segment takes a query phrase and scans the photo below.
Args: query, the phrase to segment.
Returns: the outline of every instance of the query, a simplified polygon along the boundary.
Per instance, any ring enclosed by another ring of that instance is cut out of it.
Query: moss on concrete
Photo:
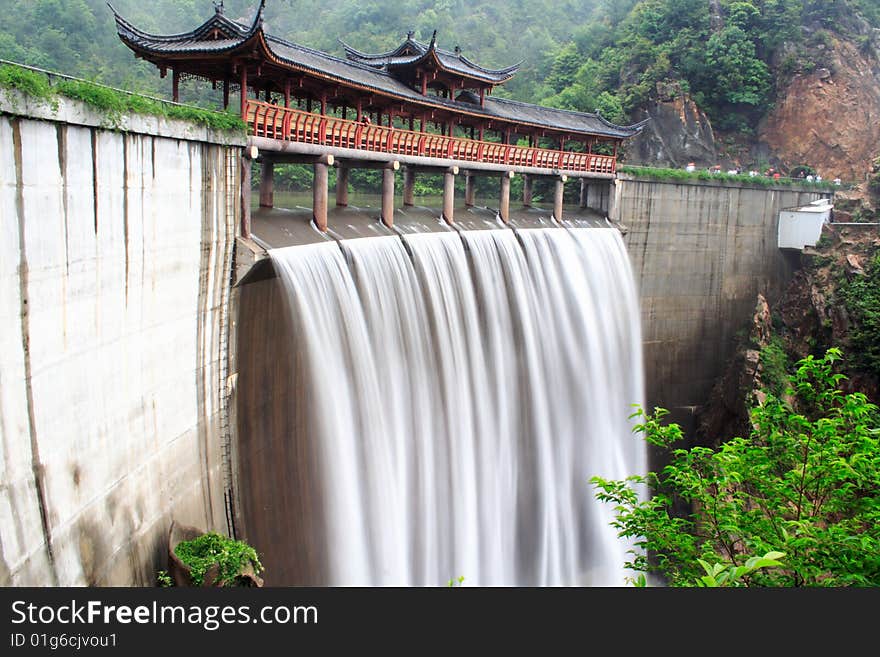
[[[11,65],[2,65],[0,69],[0,87],[13,88],[32,98],[44,101],[57,108],[58,98],[65,97],[80,101],[104,114],[112,126],[118,125],[122,117],[129,114],[150,115],[196,123],[218,131],[246,133],[246,125],[237,115],[227,112],[219,112],[186,105],[174,104],[136,94],[120,91],[92,82],[82,80],[64,79],[52,85],[47,75],[27,68]]]

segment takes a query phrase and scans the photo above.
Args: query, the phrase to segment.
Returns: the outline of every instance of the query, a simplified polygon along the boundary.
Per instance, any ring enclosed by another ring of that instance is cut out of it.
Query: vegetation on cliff
[[[725,563],[744,568],[752,555],[778,551],[785,553],[785,566],[746,573],[740,583],[751,586],[880,586],[880,418],[877,407],[861,392],[845,394],[839,387],[844,378],[836,369],[841,353],[833,348],[820,358],[808,357],[799,361],[781,396],[766,392],[763,401],[751,409],[751,434],[730,440],[717,447],[674,448],[683,439],[680,426],[661,422],[665,412],[658,408],[653,415],[636,412],[641,422],[636,428],[650,444],[669,451],[669,463],[660,471],[619,481],[593,477],[598,499],[615,505],[615,525],[621,536],[635,538],[638,548],[628,566],[641,573],[656,572],[672,585],[692,585],[704,575],[704,563]],[[654,492],[648,500],[640,496],[646,485]]]

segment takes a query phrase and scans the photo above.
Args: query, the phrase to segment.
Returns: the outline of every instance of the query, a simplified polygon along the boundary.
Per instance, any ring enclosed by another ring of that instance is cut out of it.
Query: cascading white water
[[[319,541],[327,552],[330,585],[440,585],[461,574],[469,585],[623,585],[630,544],[615,535],[612,510],[595,499],[589,476],[620,478],[646,470],[646,459],[641,442],[631,435],[631,404],[644,403],[638,304],[627,255],[618,231],[610,228],[550,229],[472,231],[359,239],[269,251],[286,289],[307,367],[310,405],[316,430],[309,439],[317,445],[327,535]]]

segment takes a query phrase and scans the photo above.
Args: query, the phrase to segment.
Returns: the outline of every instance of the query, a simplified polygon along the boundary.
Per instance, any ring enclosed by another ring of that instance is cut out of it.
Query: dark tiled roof
[[[369,54],[361,52],[342,42],[346,55],[350,60],[384,70],[415,67],[433,56],[442,68],[468,77],[482,80],[495,84],[499,84],[513,77],[522,62],[503,69],[494,70],[483,67],[467,59],[459,52],[452,52],[436,47],[435,37],[428,45],[409,37],[394,50],[379,54]]]
[[[387,71],[365,63],[340,58],[266,34],[262,31],[262,4],[252,23],[248,25],[228,19],[219,11],[201,26],[187,33],[167,36],[152,35],[138,30],[114,11],[119,38],[129,47],[155,61],[171,61],[176,54],[189,56],[201,53],[211,56],[231,53],[262,38],[271,56],[297,70],[310,72],[340,84],[364,88],[430,109],[443,109],[488,119],[553,130],[618,138],[631,137],[640,131],[643,124],[617,126],[594,114],[555,109],[489,96],[485,96],[485,107],[480,106],[479,97],[471,92],[463,92],[454,100],[431,95],[425,96],[402,82]],[[219,34],[220,38],[212,38],[211,34]]]

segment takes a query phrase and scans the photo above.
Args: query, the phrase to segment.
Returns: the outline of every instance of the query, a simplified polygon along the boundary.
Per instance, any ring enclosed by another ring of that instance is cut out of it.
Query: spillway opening
[[[452,577],[464,576],[470,585],[623,585],[630,543],[615,536],[610,508],[594,500],[589,476],[620,478],[646,471],[645,447],[631,434],[630,412],[644,398],[638,302],[628,257],[618,230],[611,228],[543,228],[449,232],[366,238],[288,247],[269,252],[277,276],[241,287],[237,336],[237,461],[242,535],[264,555],[268,585],[443,585]]]

